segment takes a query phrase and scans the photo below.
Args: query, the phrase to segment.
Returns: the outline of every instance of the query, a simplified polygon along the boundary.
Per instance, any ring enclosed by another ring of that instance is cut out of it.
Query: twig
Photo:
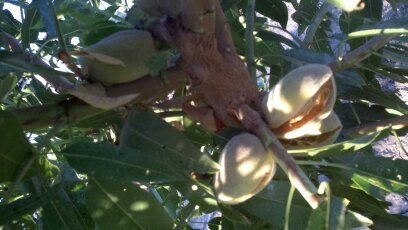
[[[245,54],[246,60],[247,68],[252,80],[255,84],[257,83],[256,74],[256,70],[254,54],[254,36],[253,34],[254,28],[255,8],[256,0],[249,0],[248,3],[246,11],[246,56]]]
[[[397,117],[376,122],[369,123],[351,128],[344,130],[343,133],[346,136],[352,137],[357,136],[361,136],[366,135],[373,132],[380,131],[391,125],[393,129],[400,129],[404,127],[408,126],[408,114],[401,116]]]
[[[258,112],[257,112],[247,105],[243,104],[238,110],[236,116],[244,125],[247,130],[256,134],[262,141],[265,146],[272,154],[274,159],[287,175],[291,183],[299,192],[313,209],[317,208],[322,201],[322,198],[318,196],[316,187],[305,174],[301,168],[297,164],[292,156],[287,151],[272,132],[266,123],[263,121]]]
[[[29,60],[34,63],[41,66],[48,67],[50,66],[44,62],[40,57],[29,52],[24,50],[20,42],[15,38],[11,35],[5,32],[1,32],[2,35],[6,43],[11,51],[16,52],[22,52],[26,58],[26,60]],[[74,84],[69,81],[64,77],[49,76],[44,74],[41,76],[57,90],[62,91],[68,90],[74,88]]]
[[[394,38],[394,35],[380,35],[382,36],[377,36],[372,38],[363,45],[341,57],[339,59],[332,62],[329,65],[333,72],[339,72],[346,69],[353,67],[354,65],[359,63],[370,56],[372,52],[376,51],[380,49],[389,41],[393,38]]]

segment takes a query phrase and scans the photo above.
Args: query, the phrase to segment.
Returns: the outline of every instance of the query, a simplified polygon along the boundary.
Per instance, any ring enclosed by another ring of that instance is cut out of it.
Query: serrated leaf
[[[86,194],[87,205],[91,213],[99,228],[108,229],[171,229],[173,226],[173,222],[160,203],[155,198],[152,194],[139,188],[135,183],[129,182],[107,181],[100,181],[91,177],[89,183]]]
[[[134,181],[159,183],[182,180],[182,177],[173,170],[171,165],[161,158],[156,158],[146,153],[133,149],[120,148],[122,149],[120,151],[115,147],[107,143],[78,143],[68,147],[67,149],[61,151],[66,157],[71,166],[77,170],[78,172],[87,174],[99,180]]]
[[[150,155],[156,158],[174,165],[174,170],[190,174],[191,171],[205,173],[218,171],[218,164],[212,160],[209,156],[203,153],[195,146],[180,132],[162,119],[150,112],[140,109],[135,109],[130,114],[122,130],[121,139],[121,147],[126,147],[134,149]]]
[[[13,180],[17,175],[20,169],[24,164],[33,154],[31,146],[25,136],[23,130],[16,117],[13,116],[10,112],[4,111],[0,111],[0,175],[0,182],[9,182]]]

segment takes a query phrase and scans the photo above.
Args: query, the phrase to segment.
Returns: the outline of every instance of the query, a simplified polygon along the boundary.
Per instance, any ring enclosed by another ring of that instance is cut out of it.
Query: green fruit
[[[246,133],[235,136],[230,140],[224,148],[220,156],[219,162],[220,168],[219,172],[215,175],[215,181],[214,185],[217,198],[220,202],[228,204],[237,204],[243,202],[262,190],[270,181],[275,173],[276,168],[276,164],[272,157],[272,154],[266,150],[260,140],[254,135]]]
[[[78,62],[90,78],[96,81],[110,84],[125,83],[141,78],[149,73],[148,61],[156,52],[151,34],[146,31],[136,30],[132,29],[115,33],[84,49],[87,54],[79,57]]]

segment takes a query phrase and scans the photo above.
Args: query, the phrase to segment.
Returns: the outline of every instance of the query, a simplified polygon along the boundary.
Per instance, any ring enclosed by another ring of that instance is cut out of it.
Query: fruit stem
[[[261,140],[266,148],[271,152],[274,159],[287,175],[291,183],[299,192],[314,210],[316,209],[323,200],[322,197],[317,194],[317,189],[316,187],[305,174],[301,168],[297,165],[294,159],[283,146],[275,135],[257,112],[247,105],[243,104],[238,109],[235,115],[240,120],[247,130],[257,135]]]

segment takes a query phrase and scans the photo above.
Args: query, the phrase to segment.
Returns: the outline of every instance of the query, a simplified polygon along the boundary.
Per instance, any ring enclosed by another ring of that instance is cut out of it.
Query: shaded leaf
[[[38,35],[38,30],[35,30],[31,28],[39,21],[40,17],[40,15],[37,10],[35,6],[35,3],[31,3],[29,7],[28,7],[26,11],[26,15],[23,22],[22,21],[21,36],[22,36],[21,41],[23,48],[28,48],[31,41],[35,41],[37,39]]]
[[[146,153],[133,149],[122,148],[119,152],[117,148],[107,143],[78,143],[70,146],[62,151],[62,152],[67,158],[70,165],[81,173],[87,174],[99,180],[112,180],[130,182],[128,181],[150,182],[154,182],[158,183],[181,180],[182,177],[175,172],[170,164],[161,158],[156,158]]]
[[[55,196],[51,198],[49,202],[44,205],[42,211],[42,220],[46,229],[58,229],[62,226],[67,229],[94,229],[95,225],[85,204],[85,183],[79,179],[75,171],[67,164],[59,164],[61,171],[61,179],[65,185],[64,188],[59,190]]]
[[[255,10],[265,16],[272,19],[273,20],[279,22],[282,27],[285,29],[288,21],[288,10],[286,6],[283,2],[284,1],[264,0],[258,0],[257,2],[256,0],[256,5]]]
[[[173,165],[175,171],[189,173],[193,171],[204,173],[215,172],[218,168],[218,164],[212,160],[209,156],[203,153],[195,146],[179,131],[152,113],[141,109],[135,109],[130,114],[122,130],[121,139],[121,147],[126,147],[137,150],[168,163]]]
[[[236,205],[235,207],[246,215],[249,216],[254,216],[263,220],[271,224],[277,228],[283,228],[284,224],[286,204],[288,198],[289,190],[291,186],[289,182],[281,181],[272,181],[267,187],[255,196],[244,203]],[[290,220],[290,229],[305,229],[312,210],[308,204],[303,199],[296,191],[292,202]]]
[[[17,82],[17,77],[13,74],[8,74],[8,75],[1,79],[0,80],[0,101],[1,101],[6,98],[10,91],[16,86]]]
[[[0,175],[0,182],[8,182],[13,180],[17,175],[20,169],[25,163],[33,154],[32,149],[30,145],[23,132],[23,130],[16,117],[13,116],[10,112],[4,111],[0,111]]]
[[[139,188],[136,184],[129,182],[107,181],[100,181],[91,177],[89,183],[86,194],[87,204],[92,216],[96,222],[99,228],[108,229],[171,229],[173,226],[173,222],[160,203],[155,198],[153,195]]]
[[[52,2],[48,0],[33,0],[33,4],[37,7],[37,9],[41,15],[42,20],[45,27],[47,29],[48,35],[51,39],[58,36],[58,32],[56,18],[53,7]]]
[[[53,197],[54,197],[61,188],[61,185],[55,186],[47,191],[37,195],[29,195],[23,198],[21,198],[15,201],[5,205],[0,205],[0,226],[18,218],[25,214],[30,214],[36,211],[40,207],[47,203]]]

